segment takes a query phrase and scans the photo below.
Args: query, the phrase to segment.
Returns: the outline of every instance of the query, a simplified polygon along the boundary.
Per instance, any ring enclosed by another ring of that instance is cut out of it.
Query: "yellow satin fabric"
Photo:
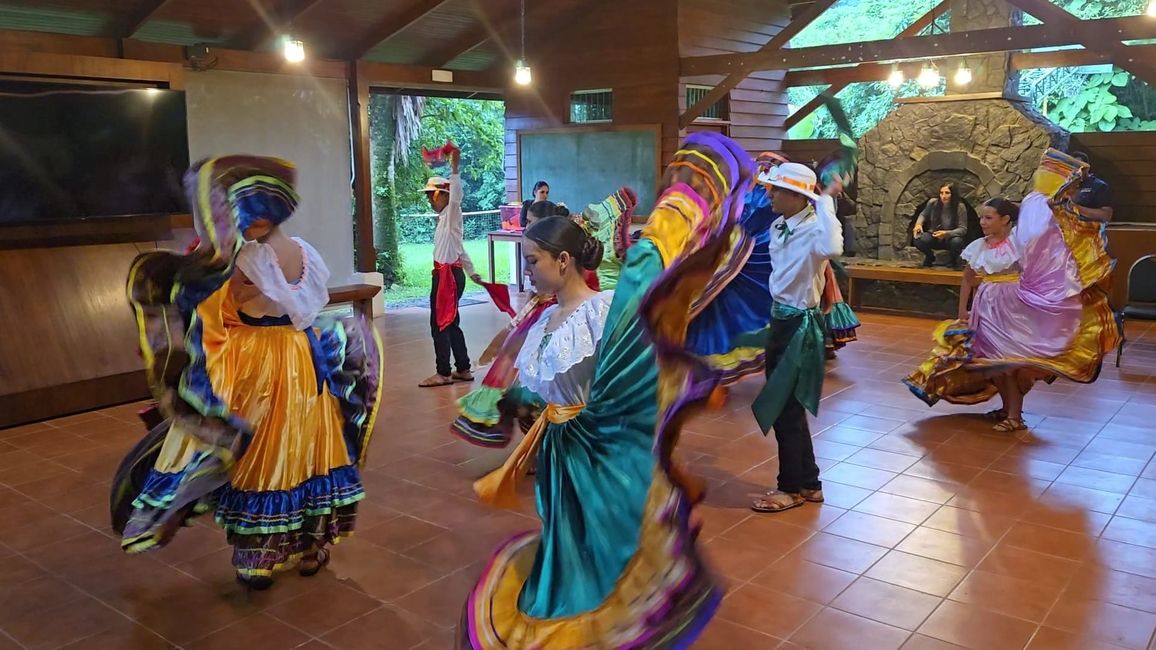
[[[311,477],[327,475],[332,469],[352,464],[343,438],[339,402],[326,388],[318,392],[310,345],[305,334],[290,326],[256,327],[241,323],[227,284],[198,307],[197,316],[202,325],[207,368],[214,390],[234,413],[250,424],[255,434],[246,452],[233,468],[230,481],[235,489],[246,491],[280,491],[292,489]],[[204,444],[193,437],[174,430],[165,441],[155,468],[163,472],[177,472]]]
[[[585,404],[571,405],[563,405],[549,404],[502,466],[476,481],[473,487],[482,502],[499,508],[514,509],[519,505],[516,490],[518,480],[526,475],[533,457],[536,453],[549,424],[561,424],[575,417],[585,408]]]
[[[680,535],[669,514],[681,496],[662,470],[657,470],[647,496],[637,553],[629,562],[608,597],[595,609],[571,617],[544,619],[527,616],[518,607],[519,594],[532,568],[539,538],[536,534],[516,541],[499,552],[480,581],[469,604],[474,610],[475,620],[490,622],[477,630],[481,646],[486,649],[547,648],[554,650],[609,650],[620,647],[619,639],[637,635],[639,611],[683,582],[694,570],[684,555],[671,553],[671,548],[680,542]]]

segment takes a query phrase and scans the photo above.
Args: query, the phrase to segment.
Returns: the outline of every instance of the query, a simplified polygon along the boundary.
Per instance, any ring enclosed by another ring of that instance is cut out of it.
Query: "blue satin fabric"
[[[723,354],[735,348],[739,336],[765,330],[769,325],[771,300],[769,288],[771,262],[769,253],[770,225],[778,215],[771,210],[770,199],[763,186],[758,185],[749,193],[740,224],[754,241],[753,250],[741,271],[689,325],[687,333],[687,348],[699,355]],[[756,342],[756,347],[764,347],[766,342]]]
[[[637,552],[644,507],[657,464],[652,448],[657,416],[657,361],[638,318],[640,301],[663,268],[661,256],[653,244],[644,239],[629,250],[615,292],[600,345],[590,397],[584,411],[566,423],[549,425],[537,457],[536,503],[542,523],[541,540],[531,572],[519,597],[519,609],[528,616],[539,618],[570,616],[595,609],[607,598],[632,556]]]

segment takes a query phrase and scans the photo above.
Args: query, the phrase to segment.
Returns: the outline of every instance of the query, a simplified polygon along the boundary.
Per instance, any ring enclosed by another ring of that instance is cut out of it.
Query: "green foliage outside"
[[[1061,126],[1072,131],[1120,131],[1156,129],[1156,91],[1126,72],[1106,66],[1021,70],[1019,92],[1032,100],[1037,109]],[[934,6],[934,2],[901,3],[890,0],[840,0],[790,42],[792,48],[892,38]],[[885,82],[852,83],[838,93],[856,136],[860,136],[873,127],[894,109],[896,98],[917,95],[922,91],[913,80],[907,80],[899,89],[893,89]],[[1093,19],[1143,14],[1148,0],[1056,0],[1055,4],[1081,18]],[[793,126],[788,135],[793,139],[837,137],[835,127],[828,111],[822,107]],[[788,88],[788,102],[793,107],[801,106],[823,90],[825,86]],[[936,21],[935,31],[948,30],[949,17],[947,13]],[[922,92],[928,95],[943,95],[945,83],[938,88]],[[1039,23],[1032,16],[1025,16],[1024,24]],[[948,64],[940,67],[942,75],[951,74]]]
[[[431,209],[422,190],[429,175],[449,175],[448,165],[429,170],[421,160],[421,146],[433,149],[451,139],[462,151],[463,212],[494,210],[505,201],[504,174],[504,107],[502,102],[374,94],[370,102],[370,125],[374,187],[375,244],[378,270],[385,278],[387,303],[395,304],[415,296],[428,295],[435,221],[429,216]],[[486,268],[484,235],[498,226],[501,218],[495,215],[466,216],[465,223],[467,250],[474,256],[474,244],[482,244],[474,260],[479,269]]]
[[[427,243],[408,243],[400,245],[401,258],[403,262],[402,274],[414,280],[405,284],[395,285],[385,293],[387,307],[418,306],[427,306],[431,284],[433,244]],[[495,272],[497,281],[514,284],[516,279],[511,268],[509,251],[513,244],[499,241],[495,246]],[[466,240],[465,247],[478,273],[488,281],[488,243],[484,240]],[[466,295],[471,296],[483,293],[483,289],[467,279]]]

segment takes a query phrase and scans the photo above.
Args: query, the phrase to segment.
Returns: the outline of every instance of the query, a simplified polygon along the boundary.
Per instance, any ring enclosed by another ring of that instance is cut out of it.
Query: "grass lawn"
[[[386,307],[390,308],[428,305],[432,276],[433,243],[426,244],[401,244],[400,249],[406,281],[405,285],[398,285],[386,290],[384,295]],[[479,274],[488,282],[489,266],[488,247],[486,239],[465,241],[465,248]],[[497,242],[495,246],[496,266],[496,281],[513,283],[510,255],[515,244],[507,242]],[[484,295],[484,290],[468,280],[465,296]]]

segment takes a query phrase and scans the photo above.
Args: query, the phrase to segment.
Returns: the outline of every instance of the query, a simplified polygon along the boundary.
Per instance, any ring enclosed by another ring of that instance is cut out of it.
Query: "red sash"
[[[453,271],[457,268],[462,268],[462,263],[458,262],[447,264],[434,261],[433,275],[438,279],[438,289],[435,298],[436,321],[439,332],[445,329],[457,318],[458,306],[456,279]]]

